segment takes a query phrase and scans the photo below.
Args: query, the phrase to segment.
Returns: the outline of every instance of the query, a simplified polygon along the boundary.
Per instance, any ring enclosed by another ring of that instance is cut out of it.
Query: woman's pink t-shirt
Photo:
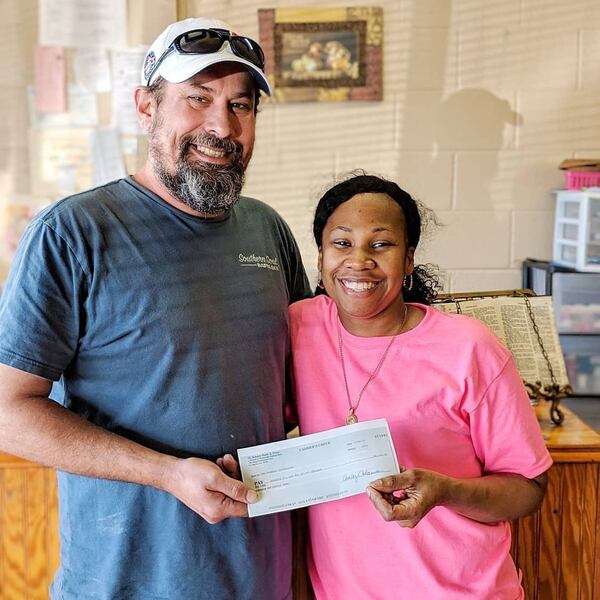
[[[509,351],[483,323],[465,316],[443,313],[428,306],[413,304],[426,314],[418,326],[396,338],[378,374],[370,383],[356,412],[360,420],[387,418],[400,465],[429,469],[459,478],[478,477],[487,473],[517,473],[531,479],[547,470],[552,462],[544,443],[539,425]],[[434,600],[497,599],[515,600],[523,597],[519,575],[510,556],[511,535],[509,523],[482,524],[442,507],[433,508],[415,528],[409,529],[383,520],[364,493],[360,495],[314,506],[309,509],[311,551],[309,570],[317,599],[354,599],[425,598]],[[325,295],[293,304],[290,308],[295,395],[301,435],[309,434],[344,425],[348,406],[338,346],[338,316],[335,304]],[[355,337],[341,328],[347,376],[353,404],[388,344],[389,337]]]

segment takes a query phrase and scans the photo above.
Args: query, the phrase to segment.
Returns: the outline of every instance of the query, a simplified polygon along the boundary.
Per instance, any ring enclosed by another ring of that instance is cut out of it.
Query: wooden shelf
[[[572,462],[590,462],[595,463],[600,462],[600,434],[584,422],[568,408],[564,406],[559,406],[565,416],[563,424],[558,426],[551,422],[548,413],[550,404],[539,404],[535,408],[547,447],[550,452],[555,463]]]

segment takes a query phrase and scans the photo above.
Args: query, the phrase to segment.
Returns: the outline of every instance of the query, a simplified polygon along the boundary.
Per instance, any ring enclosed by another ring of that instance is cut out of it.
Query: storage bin
[[[533,259],[526,259],[523,263],[523,287],[531,289],[538,295],[552,295],[557,327],[561,348],[563,352],[569,380],[576,395],[600,397],[600,273],[582,272]]]
[[[557,191],[556,196],[556,203],[553,250],[553,262],[558,265],[572,268],[581,271],[600,272],[600,188],[593,188],[585,191]]]
[[[579,333],[600,334],[600,276],[588,273],[570,272],[555,272],[553,277],[552,290],[553,302],[558,330],[559,334]],[[595,338],[598,352],[600,355],[600,335]]]
[[[568,190],[578,190],[584,188],[600,186],[600,171],[584,171],[564,170],[565,178],[565,185]]]
[[[561,345],[563,352],[569,380],[576,395],[591,396],[596,396],[600,395],[600,356],[598,352],[598,338],[593,336],[579,336],[565,335],[561,337]]]

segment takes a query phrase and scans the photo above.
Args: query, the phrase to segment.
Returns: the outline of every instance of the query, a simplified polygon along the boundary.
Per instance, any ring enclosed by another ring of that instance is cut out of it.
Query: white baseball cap
[[[248,60],[234,53],[231,48],[229,41],[224,41],[218,51],[202,54],[183,54],[173,49],[165,56],[175,38],[184,33],[199,29],[218,29],[233,32],[232,28],[222,21],[214,19],[196,18],[188,18],[169,25],[154,41],[146,54],[141,71],[141,83],[145,86],[150,85],[159,75],[171,83],[180,83],[190,78],[201,71],[213,65],[223,62],[235,62],[244,65],[252,76],[258,87],[270,96],[272,93],[270,85],[262,69]],[[159,60],[161,62],[153,73],[153,68]]]

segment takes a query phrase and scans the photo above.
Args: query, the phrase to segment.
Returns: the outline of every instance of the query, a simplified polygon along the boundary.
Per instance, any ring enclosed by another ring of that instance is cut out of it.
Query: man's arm
[[[154,487],[169,492],[210,523],[216,523],[226,518],[247,516],[246,503],[256,501],[256,493],[226,474],[213,462],[198,458],[181,459],[152,450],[88,422],[48,398],[52,384],[49,380],[0,364],[0,450],[57,469],[90,477],[125,481]]]

